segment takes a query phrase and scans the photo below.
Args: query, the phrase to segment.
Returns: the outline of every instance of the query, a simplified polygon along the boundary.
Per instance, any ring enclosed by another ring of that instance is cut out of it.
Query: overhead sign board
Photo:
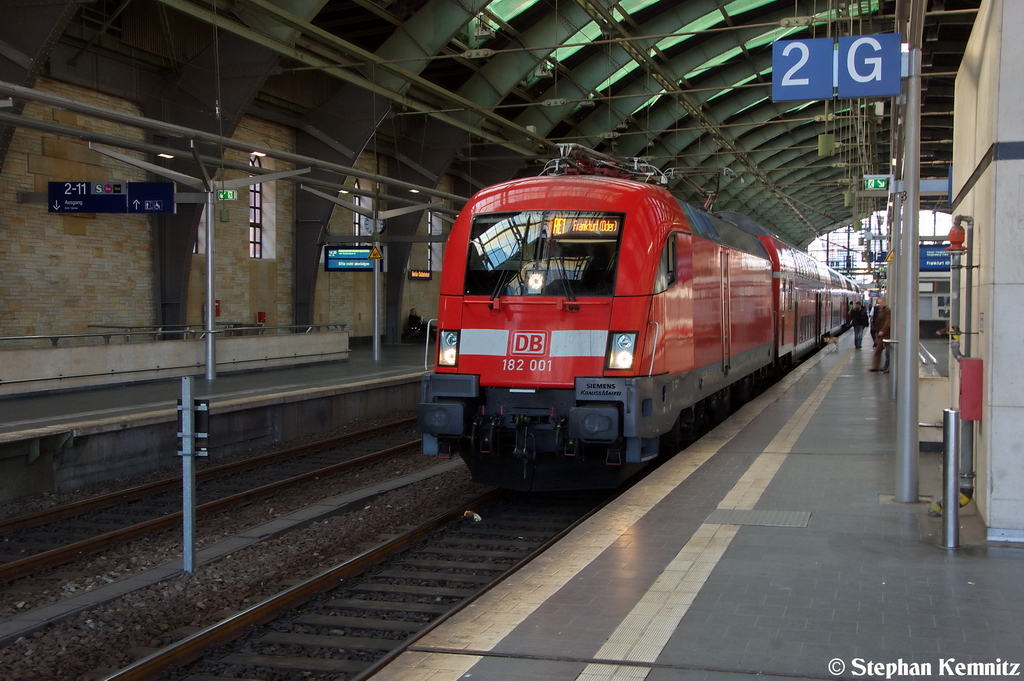
[[[773,45],[773,54],[772,97],[773,101],[831,99],[833,95],[833,74],[834,40],[830,38],[786,41],[776,41]]]
[[[324,259],[325,271],[373,271],[375,264],[371,257],[372,248],[366,247],[339,247],[325,246]]]
[[[948,272],[951,268],[951,256],[945,245],[928,245],[922,244],[919,248],[919,271],[926,272]]]
[[[56,213],[175,213],[174,182],[49,182],[48,187],[48,212]]]
[[[838,97],[843,98],[874,97],[894,96],[901,94],[902,59],[902,34],[880,34],[876,35],[839,37],[837,79]]]
[[[830,38],[783,41],[776,41],[773,46],[772,100],[777,101],[831,99],[835,87],[835,95],[841,98],[876,97],[900,95],[903,66],[901,34],[879,34],[867,36],[840,37],[837,44]]]

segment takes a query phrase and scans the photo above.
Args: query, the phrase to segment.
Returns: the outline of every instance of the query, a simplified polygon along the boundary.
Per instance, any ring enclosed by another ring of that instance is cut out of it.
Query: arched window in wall
[[[276,198],[277,190],[276,181],[249,185],[249,223],[248,238],[249,256],[254,259],[276,260]],[[250,154],[249,165],[254,168],[260,168],[267,171],[275,170],[274,161],[259,153]]]
[[[256,259],[263,259],[263,245],[264,235],[263,231],[264,213],[264,192],[262,183],[249,186],[249,257]],[[262,168],[261,155],[251,154],[249,161],[249,165],[256,168]]]
[[[429,243],[427,256],[428,264],[428,270],[432,272],[441,270],[443,257],[443,243],[438,241]],[[428,212],[428,231],[431,236],[438,236],[442,235],[442,228],[443,222],[440,214],[432,212]]]
[[[374,226],[372,218],[353,211],[353,235],[360,236],[372,237],[374,233]],[[373,198],[357,194],[353,196],[352,201],[355,205],[368,210],[373,208]],[[360,179],[356,181],[355,185],[357,189],[372,190],[373,186],[372,182]]]

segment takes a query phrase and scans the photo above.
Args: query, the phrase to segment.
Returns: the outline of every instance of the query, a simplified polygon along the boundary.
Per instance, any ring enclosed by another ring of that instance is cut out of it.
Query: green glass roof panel
[[[635,114],[640,111],[646,108],[651,106],[661,97],[667,93],[663,90],[659,91],[661,92],[656,93],[650,98],[642,104],[634,109],[631,113],[631,115]]]
[[[768,30],[743,44],[746,49],[751,50],[773,42],[801,29],[798,28],[780,28]],[[743,51],[738,45],[705,62],[685,75],[685,78],[690,79],[726,62],[733,58]]]
[[[564,61],[583,48],[589,43],[596,39],[600,36],[600,30],[596,23],[591,22],[565,42],[568,46],[556,49],[553,53],[555,61]]]
[[[486,12],[507,23],[508,22],[537,4],[541,0],[494,0],[486,6]]]
[[[757,79],[759,74],[753,74],[745,78],[744,78],[728,87],[723,88],[719,91],[712,95],[706,100],[708,103],[712,102],[718,98],[728,95],[732,95],[735,90]],[[764,73],[770,73],[770,69],[763,72]]]
[[[639,64],[634,61],[630,61],[615,72],[601,83],[595,90],[600,91],[611,87],[613,84],[626,75],[639,68]]]
[[[694,21],[680,28],[675,35],[664,39],[657,44],[658,49],[665,50],[693,37],[700,32],[705,31],[723,22],[723,16],[716,11],[705,15]]]
[[[772,3],[776,0],[735,0],[726,5],[724,9],[728,13],[730,17],[765,6]]]

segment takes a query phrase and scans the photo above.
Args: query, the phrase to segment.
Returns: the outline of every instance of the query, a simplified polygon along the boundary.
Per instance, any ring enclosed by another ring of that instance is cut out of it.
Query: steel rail
[[[20,528],[37,526],[51,521],[141,498],[146,496],[181,487],[181,479],[170,478],[38,512],[0,521],[0,535]],[[223,475],[264,465],[319,449],[324,449],[360,439],[377,435],[395,428],[412,426],[415,422],[414,417],[345,435],[327,439],[232,463],[207,468],[196,474],[197,481],[203,481]]]
[[[340,579],[355,575],[388,556],[408,546],[424,536],[462,516],[465,512],[499,497],[502,493],[495,489],[458,508],[443,514],[378,546],[257,604],[202,631],[198,632],[107,677],[102,681],[140,681],[153,678],[170,665],[185,665],[199,658],[208,647],[230,641],[252,626],[270,620],[283,609],[302,603],[318,592],[327,590],[337,585]]]
[[[178,511],[158,518],[8,563],[0,567],[0,580],[11,580],[25,575],[37,569],[67,562],[82,554],[95,552],[118,542],[129,540],[149,532],[167,529],[176,526],[181,522],[182,512]],[[314,479],[372,463],[420,447],[422,441],[418,439],[348,461],[246,491],[207,503],[197,507],[197,516],[208,515],[234,505],[269,495],[288,488]]]

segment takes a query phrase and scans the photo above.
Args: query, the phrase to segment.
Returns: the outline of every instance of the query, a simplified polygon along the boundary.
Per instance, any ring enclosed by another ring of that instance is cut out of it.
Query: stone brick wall
[[[354,337],[371,337],[373,332],[373,274],[369,272],[323,272],[322,264],[318,270],[314,306],[314,321],[321,323],[347,323],[350,335]],[[328,235],[353,235],[353,212],[341,207],[335,207],[328,228]],[[384,174],[386,170],[378,165],[373,154],[364,152],[356,161],[355,166],[359,170]],[[384,277],[382,277],[382,301],[384,298]],[[350,179],[347,184],[354,185],[354,181]],[[384,164],[387,159],[380,159]]]
[[[219,322],[250,325],[256,322],[256,312],[265,312],[267,326],[287,325],[293,322],[294,256],[294,219],[295,184],[282,180],[263,184],[265,218],[273,218],[273,248],[267,248],[263,259],[252,259],[249,254],[249,198],[247,189],[238,190],[236,201],[218,203],[214,217],[215,277],[215,298],[221,301]],[[250,141],[258,145],[291,152],[295,149],[294,132],[289,128],[247,115],[242,121],[233,139]],[[205,300],[206,264],[205,252],[200,252],[193,257],[189,283],[188,324],[203,324],[202,311]],[[288,164],[264,158],[262,163],[265,170],[282,171],[295,169]],[[248,164],[249,156],[242,152],[229,150],[224,156],[235,163]],[[246,173],[228,170],[222,177],[227,180],[244,177]],[[226,207],[228,220],[223,223],[221,212]]]
[[[443,246],[436,248],[435,256],[432,263],[433,275],[429,281],[413,281],[408,279],[408,269],[426,269],[428,260],[427,252],[431,245],[425,243],[412,245],[410,256],[410,261],[406,266],[406,271],[403,276],[404,281],[402,318],[403,324],[410,308],[415,307],[419,315],[425,322],[437,317],[441,270],[441,257],[444,251]],[[453,193],[451,177],[444,176],[438,186],[438,190]],[[416,232],[421,235],[429,234],[428,218],[425,213]],[[450,232],[451,222],[442,221],[442,232],[446,234]]]
[[[22,192],[46,192],[50,181],[144,181],[146,173],[89,150],[84,142],[18,128],[0,178],[0,336],[85,333],[99,331],[94,325],[151,325],[154,311],[152,232],[147,218],[125,215],[63,215],[47,212],[46,203],[17,203]],[[122,125],[93,119],[31,103],[23,113],[29,117],[141,141],[142,133]],[[37,89],[135,115],[141,113],[132,103],[42,78]]]
[[[20,193],[46,193],[49,181],[148,181],[148,173],[88,149],[86,143],[26,129],[17,129],[0,178],[0,336],[54,335],[99,332],[104,327],[155,325],[158,302],[153,227],[145,216],[100,214],[61,215],[47,212],[46,203],[17,203]],[[278,181],[265,185],[265,204],[273,209],[273,245],[264,259],[249,258],[248,191],[240,190],[236,201],[218,204],[214,220],[215,248],[215,298],[220,300],[220,323],[254,324],[258,312],[265,312],[267,326],[286,325],[293,322],[295,183]],[[372,335],[372,273],[327,273],[318,267],[314,322],[348,324],[350,335],[357,337]],[[141,130],[31,103],[25,108],[25,116],[132,140],[145,141]],[[233,137],[288,152],[296,149],[293,129],[252,116],[245,117]],[[52,79],[39,79],[38,89],[113,110],[142,116],[141,110],[132,102]],[[409,282],[403,271],[403,318],[414,305],[426,320],[436,315],[439,275],[428,282]],[[185,322],[201,327],[206,294],[205,255],[202,249],[192,258]],[[353,234],[353,212],[338,207],[329,226],[330,234]],[[384,160],[364,152],[355,165],[363,170],[385,174]],[[425,267],[427,246],[418,243],[412,250],[413,267]],[[292,169],[288,163],[264,159],[264,168],[276,171]],[[228,151],[229,160],[247,165],[247,153]],[[233,170],[222,173],[225,180],[243,177],[248,173]],[[425,214],[418,233],[428,233]],[[227,208],[227,221],[221,222],[221,208]],[[439,188],[450,191],[447,181]]]

